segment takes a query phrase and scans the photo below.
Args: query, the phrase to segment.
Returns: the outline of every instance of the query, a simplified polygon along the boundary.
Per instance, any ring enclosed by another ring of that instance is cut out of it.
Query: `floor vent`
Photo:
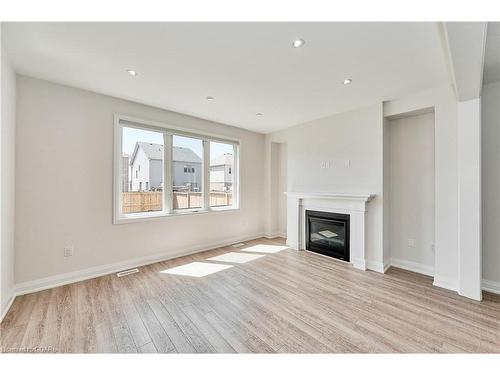
[[[117,277],[121,277],[136,273],[137,273],[140,271],[136,268],[132,269],[126,270],[116,273]]]
[[[237,243],[230,245],[235,248],[241,247],[247,245],[244,243],[239,242],[241,243]]]

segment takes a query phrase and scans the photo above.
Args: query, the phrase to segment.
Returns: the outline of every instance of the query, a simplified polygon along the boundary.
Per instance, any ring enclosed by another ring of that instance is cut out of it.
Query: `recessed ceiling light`
[[[259,113],[256,114],[256,116],[260,116],[258,117],[263,116],[263,114],[259,112]]]
[[[352,79],[345,79],[343,82],[344,85],[347,85],[352,83]]]
[[[302,39],[298,39],[300,38],[293,40],[293,44],[294,48],[298,48],[302,47],[305,43],[306,42]]]
[[[207,96],[206,99],[207,101],[211,101],[215,100],[215,98],[211,96]]]
[[[125,71],[127,71],[127,73],[128,73],[132,76],[136,76],[137,74],[138,73],[134,70],[129,69]]]

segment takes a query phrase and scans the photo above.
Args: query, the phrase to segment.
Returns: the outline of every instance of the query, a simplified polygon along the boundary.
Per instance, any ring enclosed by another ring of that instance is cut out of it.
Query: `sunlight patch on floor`
[[[175,267],[161,271],[160,272],[165,274],[186,276],[197,277],[202,277],[227,269],[234,266],[228,265],[218,264],[199,262],[193,262],[184,265]]]
[[[243,251],[248,252],[269,253],[276,253],[278,252],[289,248],[288,246],[270,245],[262,244],[258,244],[260,245],[256,245],[246,248],[240,250]]]
[[[228,253],[212,257],[207,259],[208,260],[212,261],[216,261],[232,263],[245,263],[262,257],[266,255],[260,254],[250,254],[235,252],[230,252]]]

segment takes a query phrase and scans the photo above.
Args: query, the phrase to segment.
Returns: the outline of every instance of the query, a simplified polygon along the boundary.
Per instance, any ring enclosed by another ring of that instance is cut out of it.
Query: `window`
[[[203,141],[200,139],[176,135],[172,135],[172,206],[173,210],[181,210],[199,208],[203,207],[202,177],[201,173],[194,173],[194,169],[193,165],[197,165],[201,166],[203,163]],[[182,167],[185,173],[180,173]]]
[[[120,141],[122,155],[127,155],[129,166],[126,168],[122,165],[121,169],[122,173],[121,180],[129,182],[127,192],[124,188],[118,195],[121,199],[120,215],[161,212],[164,210],[164,200],[162,188],[152,193],[149,192],[150,187],[157,186],[161,186],[163,179],[163,150],[164,146],[163,133],[149,129],[132,126],[120,126]],[[129,176],[128,174],[129,170],[135,172]],[[122,157],[122,164],[126,162]]]
[[[238,207],[238,142],[217,137],[168,128],[162,124],[148,122],[117,115],[115,122],[115,181],[114,222],[118,223],[153,217],[174,215],[179,213],[217,211]]]
[[[210,144],[210,207],[221,207],[233,205],[234,178],[231,172],[234,165],[235,150],[235,146],[231,144],[211,141]]]

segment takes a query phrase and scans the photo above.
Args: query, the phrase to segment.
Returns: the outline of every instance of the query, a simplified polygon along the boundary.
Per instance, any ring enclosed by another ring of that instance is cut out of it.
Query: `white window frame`
[[[239,139],[228,137],[206,132],[168,125],[160,122],[146,120],[120,114],[114,114],[114,153],[113,174],[114,178],[113,219],[113,224],[131,223],[192,214],[204,214],[238,210],[240,207],[239,157],[241,145]],[[163,210],[150,212],[122,214],[122,186],[121,182],[122,164],[122,127],[133,127],[162,133],[164,140],[164,149]],[[202,140],[203,148],[202,187],[203,204],[201,208],[183,209],[172,210],[172,135],[184,136]],[[233,179],[233,204],[229,206],[210,207],[210,141],[232,144],[234,148]]]

